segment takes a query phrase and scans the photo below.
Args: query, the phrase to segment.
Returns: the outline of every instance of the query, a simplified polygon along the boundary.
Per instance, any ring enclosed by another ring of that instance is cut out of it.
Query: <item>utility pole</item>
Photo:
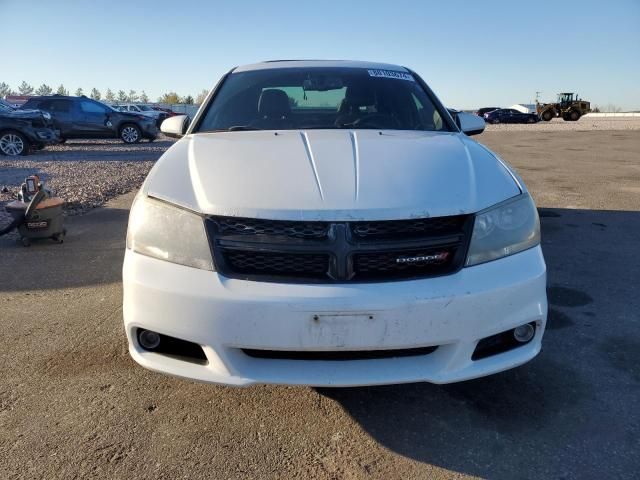
[[[543,92],[537,91],[536,90],[535,104],[538,104],[539,102],[539,94]]]

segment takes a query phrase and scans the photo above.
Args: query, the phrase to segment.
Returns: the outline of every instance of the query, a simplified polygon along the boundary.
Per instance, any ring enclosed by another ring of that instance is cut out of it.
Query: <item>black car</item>
[[[158,134],[158,130],[155,119],[143,115],[118,111],[102,103],[83,96],[78,97],[54,95],[52,96],[31,97],[21,108],[25,109],[36,108],[50,113],[56,126],[61,132],[62,140],[78,138],[120,138],[126,143],[137,143],[143,138],[153,141]]]
[[[498,124],[499,123],[534,123],[539,121],[538,113],[524,113],[514,109],[499,109],[488,113],[484,114],[485,121],[488,123]]]
[[[487,113],[500,109],[500,107],[485,107],[478,109],[475,113],[476,115],[484,118],[484,115]]]
[[[61,140],[54,127],[51,117],[48,113],[37,110],[18,110],[0,99],[0,154],[12,156],[25,155],[34,149],[40,149],[48,144],[57,143]]]

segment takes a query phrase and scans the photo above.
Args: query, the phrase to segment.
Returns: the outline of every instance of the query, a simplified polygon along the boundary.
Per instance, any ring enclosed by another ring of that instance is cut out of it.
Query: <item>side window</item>
[[[86,101],[81,101],[80,104],[81,111],[85,113],[105,113],[106,109],[100,105],[94,102]]]
[[[67,113],[71,111],[71,102],[67,100],[52,100],[47,102],[43,102],[40,106],[41,109],[53,112],[63,113]]]

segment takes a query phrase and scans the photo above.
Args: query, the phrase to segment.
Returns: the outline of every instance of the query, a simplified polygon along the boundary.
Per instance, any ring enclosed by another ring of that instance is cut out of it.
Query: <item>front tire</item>
[[[9,156],[16,156],[27,155],[31,147],[26,137],[22,134],[16,131],[8,131],[0,134],[0,153]]]
[[[572,110],[569,114],[569,120],[571,121],[575,121],[579,120],[580,116],[580,112],[576,111],[577,110]]]
[[[542,120],[547,121],[547,122],[552,120],[554,118],[555,114],[553,110],[546,110],[541,116]]]
[[[120,133],[120,137],[123,142],[129,144],[139,143],[142,137],[140,129],[136,125],[132,124],[126,124],[121,128]]]

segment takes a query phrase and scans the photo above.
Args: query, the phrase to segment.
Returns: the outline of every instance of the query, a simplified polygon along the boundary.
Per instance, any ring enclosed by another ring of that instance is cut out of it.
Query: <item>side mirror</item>
[[[161,132],[170,137],[179,138],[183,136],[186,132],[188,128],[190,121],[189,116],[185,115],[176,115],[168,118],[163,121],[160,128]]]
[[[464,112],[457,112],[456,118],[456,122],[463,133],[469,136],[480,134],[484,131],[485,127],[485,123],[484,119],[476,115]]]

